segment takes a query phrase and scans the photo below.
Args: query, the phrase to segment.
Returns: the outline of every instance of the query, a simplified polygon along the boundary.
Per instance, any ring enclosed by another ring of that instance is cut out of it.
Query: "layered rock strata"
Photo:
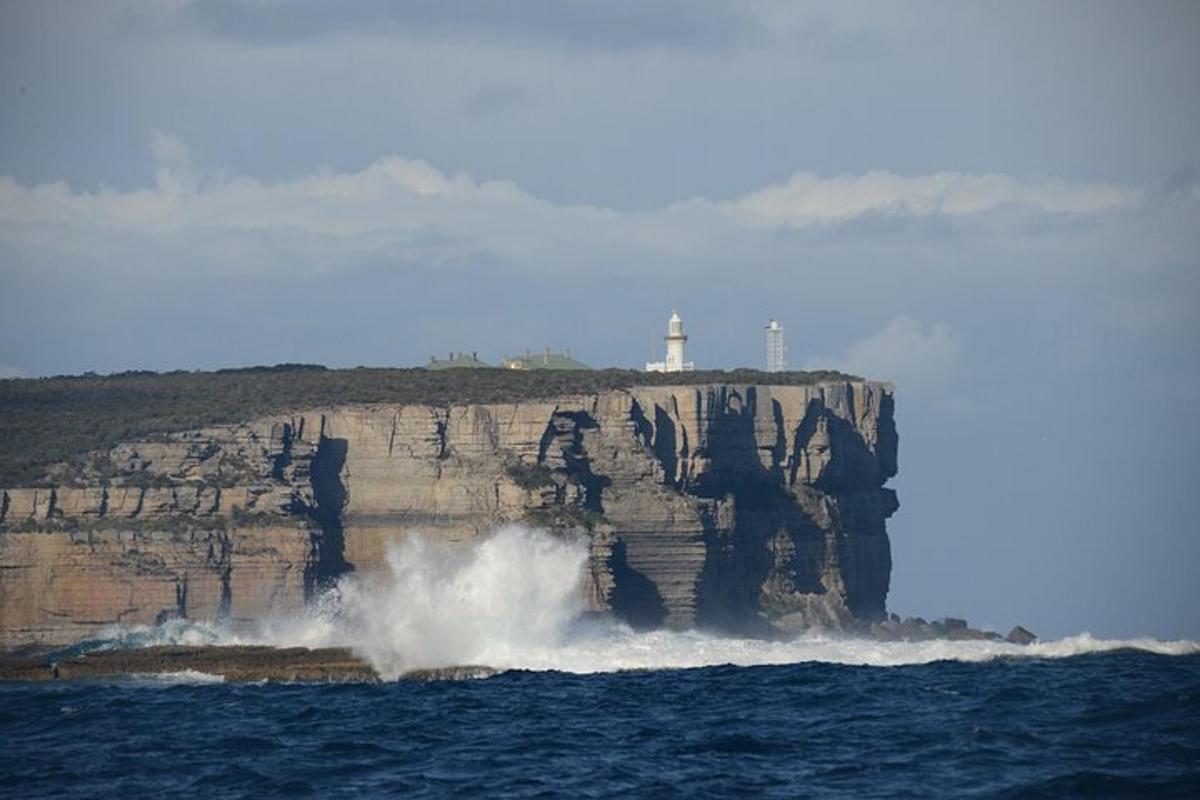
[[[894,492],[883,485],[897,470],[891,385],[845,379],[811,386],[713,385],[641,388],[518,403],[450,406],[351,406],[320,409],[173,434],[152,442],[129,442],[92,455],[82,471],[51,470],[52,488],[6,488],[0,494],[0,646],[63,643],[94,635],[107,624],[148,624],[175,616],[240,625],[295,611],[341,574],[384,568],[387,544],[416,531],[464,543],[505,522],[521,521],[590,539],[591,557],[584,589],[593,611],[610,611],[638,626],[706,626],[750,632],[883,620],[890,570],[890,548],[884,521],[898,508]]]

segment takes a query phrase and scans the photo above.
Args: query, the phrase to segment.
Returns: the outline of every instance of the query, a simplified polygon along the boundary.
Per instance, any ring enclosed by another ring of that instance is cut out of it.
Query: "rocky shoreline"
[[[42,681],[99,679],[130,675],[165,675],[183,673],[198,673],[219,677],[228,683],[273,682],[331,683],[379,682],[383,679],[373,666],[347,648],[314,648],[247,645],[225,646],[216,645],[190,646],[171,645],[140,648],[101,650],[62,656],[55,652],[0,652],[0,681]],[[1026,646],[1037,639],[1033,633],[1018,625],[1006,636],[969,627],[965,620],[949,618],[928,622],[919,618],[901,619],[894,615],[857,633],[865,638],[883,642],[947,640],[952,641],[994,641]],[[397,676],[399,680],[427,681],[476,679],[495,675],[501,671],[487,666],[468,665],[410,670]]]
[[[265,646],[161,646],[155,647],[90,652],[59,659],[47,655],[19,654],[0,655],[0,681],[42,681],[110,678],[123,675],[166,674],[189,672],[217,676],[230,683],[244,683],[265,681],[326,683],[377,682],[382,678],[368,662],[356,656],[347,648],[276,648]],[[497,673],[495,669],[479,666],[456,666],[443,668],[414,670],[398,675],[399,680],[457,680],[488,677]]]
[[[919,617],[900,618],[897,614],[890,614],[886,620],[873,623],[863,630],[863,635],[878,641],[926,641],[940,639],[955,641],[994,641],[1027,646],[1037,640],[1036,634],[1020,625],[1015,626],[1004,636],[994,631],[973,628],[963,619],[948,617],[929,622]]]

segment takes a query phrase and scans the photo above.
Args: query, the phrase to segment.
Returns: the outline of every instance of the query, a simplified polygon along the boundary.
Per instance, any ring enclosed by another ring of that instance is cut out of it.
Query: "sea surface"
[[[227,685],[205,674],[131,676],[96,682],[0,683],[0,797],[265,797],[284,796],[687,797],[1168,796],[1200,798],[1200,643],[1097,639],[1085,634],[1023,646],[993,641],[883,642],[814,634],[776,642],[693,631],[643,631],[583,613],[579,580],[589,558],[585,543],[508,525],[466,550],[411,536],[391,550],[385,574],[348,577],[298,617],[263,620],[253,632],[179,620],[152,627],[116,628],[64,652],[179,644],[350,647],[387,679],[424,666],[486,665],[503,671],[492,678],[427,683]]]
[[[999,656],[980,661],[945,660],[885,667],[822,662],[576,673],[514,670],[490,678],[453,682],[332,685],[224,685],[202,675],[132,677],[93,683],[0,684],[0,786],[5,797],[258,797],[285,796],[697,797],[771,796],[786,797],[1063,797],[1200,797],[1200,654],[1166,655],[1133,648],[1059,656]]]

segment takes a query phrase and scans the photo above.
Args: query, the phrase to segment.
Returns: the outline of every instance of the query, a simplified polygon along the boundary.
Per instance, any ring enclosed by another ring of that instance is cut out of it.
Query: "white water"
[[[150,686],[203,685],[224,683],[224,677],[193,670],[184,670],[184,671],[160,673],[135,673],[128,676],[125,681],[137,686]]]
[[[349,575],[306,617],[266,622],[258,637],[230,637],[212,626],[171,623],[121,639],[123,645],[237,643],[264,643],[282,646],[350,646],[388,678],[414,668],[475,664],[504,669],[557,670],[584,673],[637,669],[674,669],[729,664],[742,666],[807,662],[892,666],[947,660],[978,662],[1001,657],[1057,658],[1130,647],[1173,656],[1200,652],[1200,641],[1104,640],[1085,634],[1024,646],[998,642],[886,642],[812,635],[780,642],[722,637],[695,632],[636,632],[619,623],[580,620],[582,605],[578,588],[587,564],[587,545],[521,526],[505,526],[468,549],[413,535],[388,550],[388,573],[367,577]]]
[[[183,619],[172,619],[157,625],[135,625],[131,626],[109,625],[98,631],[95,641],[88,643],[87,650],[108,650],[172,645],[195,646],[250,644],[255,642],[240,639],[220,625]]]
[[[455,665],[524,666],[524,653],[560,650],[567,645],[568,633],[584,608],[578,589],[587,558],[587,545],[519,526],[506,526],[468,548],[420,536],[411,536],[388,548],[386,574],[343,579],[308,618],[267,624],[264,637],[273,644],[315,646],[343,645],[352,647],[387,677],[411,668]]]

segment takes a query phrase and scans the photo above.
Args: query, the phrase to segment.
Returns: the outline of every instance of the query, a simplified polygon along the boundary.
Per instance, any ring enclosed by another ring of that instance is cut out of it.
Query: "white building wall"
[[[766,372],[781,372],[786,370],[786,354],[783,333],[783,326],[773,318],[766,326],[767,363]]]

